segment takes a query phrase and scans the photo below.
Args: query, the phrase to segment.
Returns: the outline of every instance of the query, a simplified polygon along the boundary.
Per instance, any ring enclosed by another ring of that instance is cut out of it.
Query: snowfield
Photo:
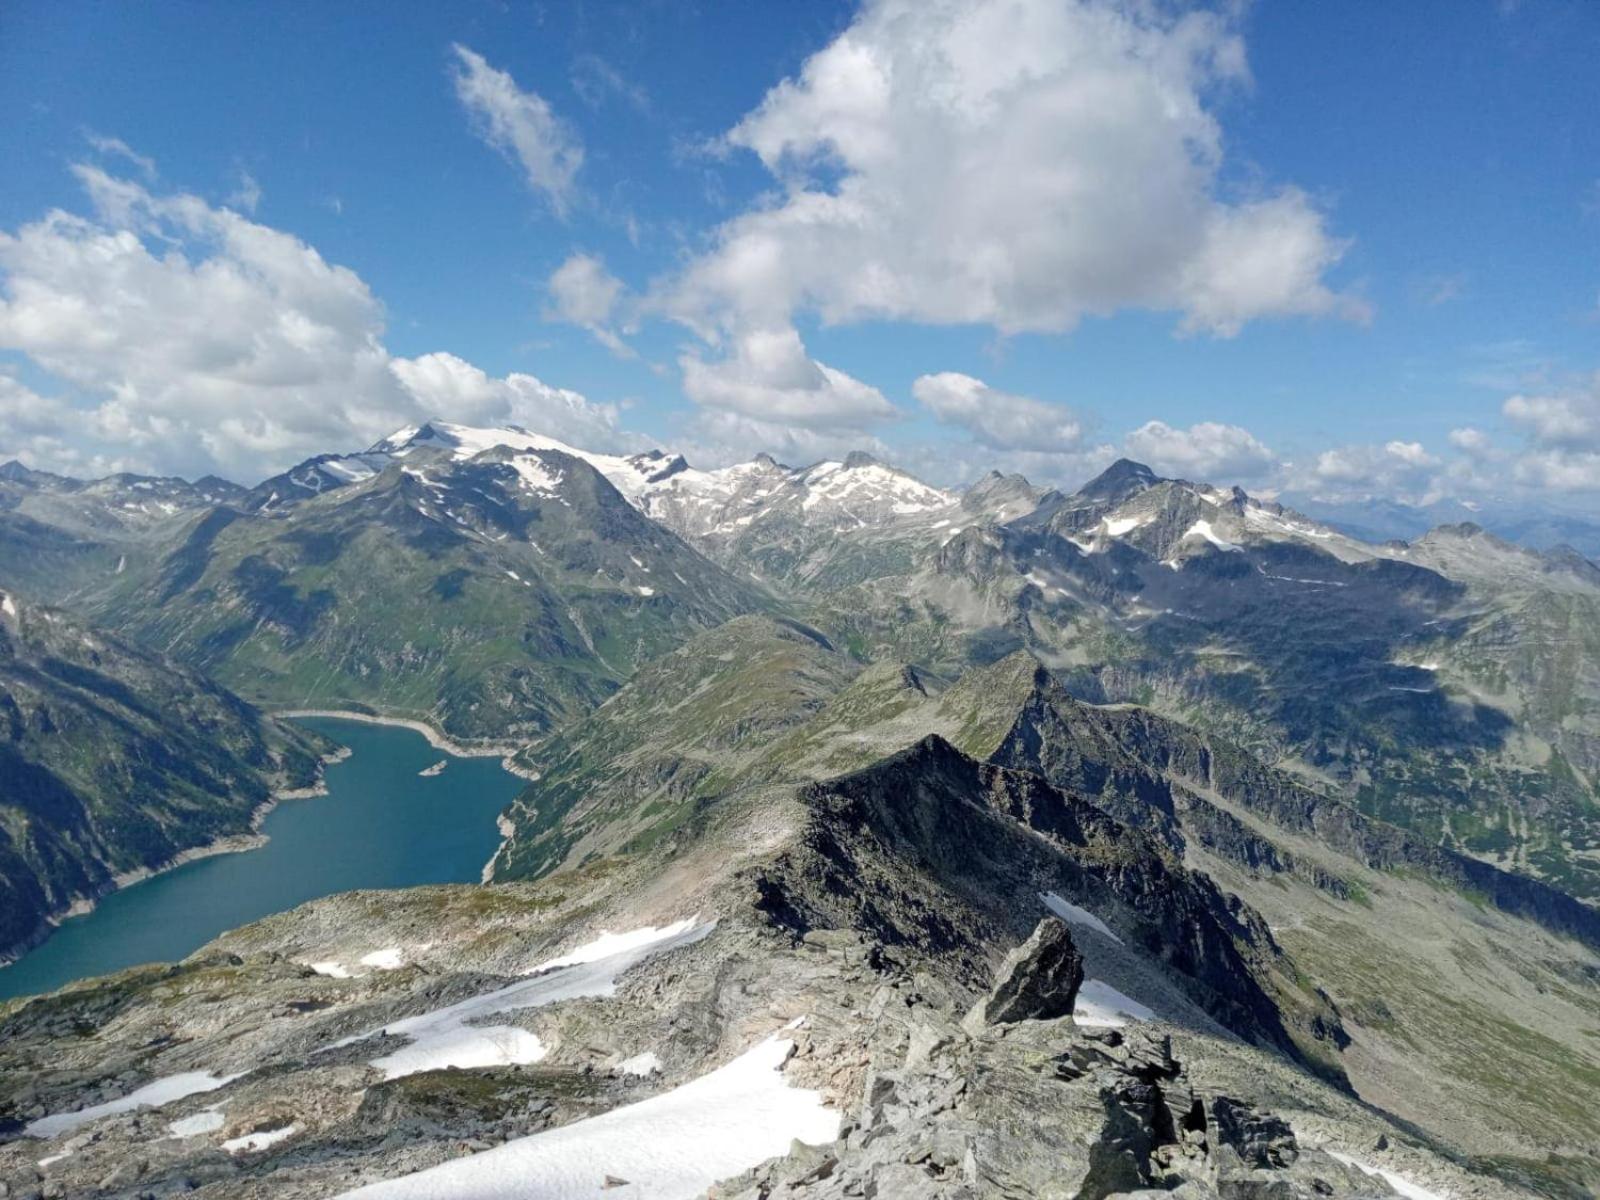
[[[209,1108],[190,1116],[172,1122],[168,1124],[169,1137],[177,1139],[192,1137],[220,1130],[225,1122],[224,1114],[217,1108]]]
[[[1325,1151],[1335,1159],[1368,1175],[1380,1178],[1387,1182],[1395,1193],[1410,1200],[1448,1200],[1440,1193],[1421,1187],[1395,1172],[1370,1165],[1347,1154],[1329,1149]]]
[[[658,1096],[411,1175],[357,1189],[344,1196],[372,1200],[585,1200],[603,1195],[621,1200],[690,1200],[721,1179],[788,1152],[792,1139],[814,1144],[830,1142],[838,1135],[840,1118],[815,1091],[788,1086],[781,1069],[793,1050],[793,1043],[773,1036],[715,1071]],[[607,1176],[626,1184],[607,1186]]]
[[[716,922],[701,924],[692,918],[662,927],[650,927],[618,934],[605,934],[567,954],[540,964],[529,976],[511,985],[335,1042],[326,1049],[353,1044],[378,1035],[409,1038],[408,1044],[369,1061],[390,1079],[448,1067],[464,1068],[537,1063],[547,1050],[537,1035],[512,1025],[479,1023],[504,1013],[549,1005],[572,999],[612,996],[618,976],[657,952],[698,941],[710,933]]]
[[[1120,945],[1125,943],[1099,918],[1089,911],[1071,903],[1053,893],[1043,893],[1040,897],[1047,909],[1066,922],[1091,929],[1109,938]]]
[[[1089,979],[1084,982],[1079,991],[1074,1012],[1074,1022],[1080,1026],[1118,1028],[1125,1026],[1129,1020],[1144,1021],[1157,1019],[1153,1010],[1098,979]]]
[[[250,1133],[226,1140],[222,1144],[222,1149],[230,1154],[260,1151],[287,1139],[300,1130],[300,1126],[297,1122],[275,1129]]]
[[[73,1112],[54,1114],[35,1120],[24,1128],[25,1135],[37,1138],[51,1138],[101,1117],[147,1107],[158,1107],[187,1096],[220,1088],[241,1076],[237,1075],[221,1076],[198,1071],[183,1073],[158,1079],[123,1097]]]

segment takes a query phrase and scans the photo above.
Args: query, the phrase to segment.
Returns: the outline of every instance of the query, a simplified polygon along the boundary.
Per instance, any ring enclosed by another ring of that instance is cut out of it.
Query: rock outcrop
[[[1041,921],[1027,941],[1010,953],[1002,964],[992,991],[968,1015],[969,1024],[1006,1024],[1033,1019],[1053,1019],[1071,1015],[1084,975],[1083,960],[1064,921],[1050,916]]]

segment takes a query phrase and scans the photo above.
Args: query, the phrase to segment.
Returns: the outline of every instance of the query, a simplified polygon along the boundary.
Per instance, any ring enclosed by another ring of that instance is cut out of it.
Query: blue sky
[[[533,424],[586,445],[664,443],[711,464],[767,449],[796,460],[865,445],[943,483],[995,466],[1071,484],[1123,451],[1176,473],[1343,496],[1524,495],[1580,509],[1600,501],[1600,8],[1584,0],[1377,5],[1132,6],[1114,0],[847,4],[58,4],[17,0],[0,14],[0,366],[0,454],[82,474],[115,467],[256,476],[316,450],[353,448],[416,414]]]

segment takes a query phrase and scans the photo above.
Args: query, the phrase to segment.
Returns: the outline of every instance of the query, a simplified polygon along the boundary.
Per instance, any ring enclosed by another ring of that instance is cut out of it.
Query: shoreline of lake
[[[208,842],[186,848],[159,863],[113,874],[92,896],[78,896],[65,909],[46,914],[30,936],[11,946],[0,948],[0,969],[4,969],[44,944],[65,921],[92,913],[100,902],[126,888],[177,869],[189,863],[212,857],[260,849],[271,840],[261,832],[262,825],[280,802],[315,798],[328,794],[323,770],[329,765],[344,761],[352,754],[348,747],[342,746],[318,758],[317,782],[307,787],[276,789],[252,810],[249,817],[249,832],[223,835]]]
[[[418,770],[440,757],[423,733],[391,721],[348,721],[332,716],[319,731],[340,745],[320,766],[355,758],[341,773],[319,774],[315,787],[278,789],[254,810],[249,828],[182,851],[160,865],[118,873],[92,897],[82,897],[41,925],[33,936],[12,948],[15,958],[0,966],[0,1001],[43,993],[142,963],[179,961],[222,932],[339,891],[477,881],[502,837],[496,817],[521,787],[521,781],[484,756],[451,756],[452,769],[429,778]],[[329,793],[328,807],[284,803]]]
[[[525,743],[503,742],[461,742],[421,719],[376,714],[351,710],[297,709],[266,709],[272,717],[285,719],[326,718],[406,728],[423,735],[434,748],[458,757],[469,758],[500,757],[502,768],[510,774],[531,781],[538,780],[539,774],[515,763],[513,756],[525,747]]]

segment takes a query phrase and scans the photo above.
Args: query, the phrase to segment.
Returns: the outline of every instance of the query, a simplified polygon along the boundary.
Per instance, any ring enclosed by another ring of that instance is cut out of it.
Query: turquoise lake
[[[456,758],[432,747],[421,734],[405,728],[326,718],[304,718],[297,722],[351,749],[351,756],[326,768],[327,796],[282,802],[267,816],[261,829],[271,840],[259,849],[196,860],[104,897],[90,914],[65,920],[49,940],[0,972],[0,999],[52,990],[72,981],[142,963],[179,960],[227,930],[328,894],[349,890],[477,881],[500,841],[495,817],[523,786],[523,781],[502,769],[498,758]],[[424,778],[417,773],[443,759],[449,764],[439,775]]]

